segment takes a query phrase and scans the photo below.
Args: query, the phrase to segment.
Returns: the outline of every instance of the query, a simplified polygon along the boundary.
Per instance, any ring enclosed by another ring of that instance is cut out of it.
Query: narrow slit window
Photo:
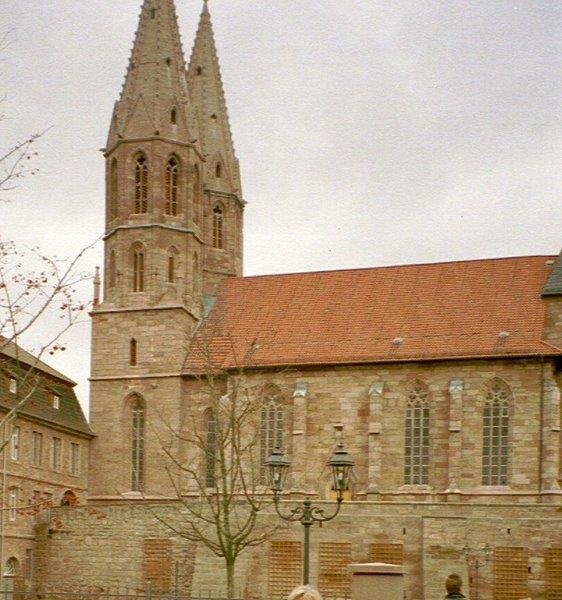
[[[430,419],[429,392],[426,386],[420,382],[415,382],[408,395],[405,416],[405,443],[404,466],[404,485],[428,485],[429,479]]]
[[[135,397],[132,409],[131,462],[131,489],[134,491],[142,491],[144,487],[145,457],[144,449],[145,445],[145,411],[144,404],[139,397]]]
[[[115,219],[118,215],[118,196],[119,192],[118,183],[118,166],[117,161],[114,157],[111,164],[110,181],[110,218]]]
[[[168,258],[168,271],[167,275],[168,279],[168,283],[174,283],[175,281],[175,258],[173,255],[169,255]]]
[[[109,259],[109,268],[108,283],[108,287],[111,288],[115,287],[116,281],[116,259],[115,252],[111,251]]]
[[[224,230],[223,229],[224,222],[223,217],[223,208],[217,204],[213,210],[213,247],[218,249],[222,249],[223,247]]]
[[[130,341],[129,356],[129,361],[131,366],[136,366],[137,364],[137,353],[138,347],[136,339],[132,338]]]
[[[165,211],[167,215],[176,216],[178,211],[178,194],[179,172],[179,162],[175,157],[171,157],[168,161],[166,167],[165,191],[166,203]]]
[[[147,212],[148,208],[148,184],[149,178],[147,161],[144,154],[139,154],[136,159],[135,164],[135,214],[143,214]]]
[[[221,163],[217,163],[215,167],[215,172],[216,178],[221,178],[222,176],[222,168]]]

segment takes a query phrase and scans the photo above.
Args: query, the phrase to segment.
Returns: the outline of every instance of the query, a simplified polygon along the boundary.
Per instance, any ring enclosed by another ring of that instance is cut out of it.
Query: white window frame
[[[14,376],[9,376],[8,381],[9,379],[9,392],[14,395],[17,394],[17,380]]]
[[[70,447],[70,460],[69,471],[71,475],[80,475],[81,465],[81,445],[75,442],[71,442]]]
[[[52,407],[53,408],[57,410],[61,409],[60,408],[60,399],[61,399],[59,395],[55,393],[52,393],[51,401]]]
[[[11,487],[8,492],[9,500],[9,521],[14,522],[16,521],[17,517],[18,487]]]
[[[20,435],[21,431],[19,426],[13,426],[10,441],[10,456],[13,461],[18,461],[20,456]]]

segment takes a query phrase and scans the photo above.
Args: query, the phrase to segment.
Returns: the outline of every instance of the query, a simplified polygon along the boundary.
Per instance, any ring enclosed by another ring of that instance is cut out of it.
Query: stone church
[[[175,563],[185,590],[222,592],[221,563],[202,548],[183,543],[142,511],[147,502],[173,496],[161,442],[169,427],[182,429],[195,405],[202,362],[196,343],[204,339],[212,365],[227,372],[243,366],[254,390],[262,390],[266,422],[260,442],[264,457],[279,439],[294,462],[289,499],[330,500],[330,486],[324,467],[334,443],[334,427],[342,428],[346,448],[356,461],[352,480],[340,516],[326,527],[313,530],[312,578],[327,597],[349,596],[348,563],[369,561],[398,562],[406,567],[408,600],[442,597],[444,577],[454,570],[464,575],[468,592],[484,598],[562,598],[561,444],[562,328],[562,257],[541,255],[243,278],[243,218],[245,205],[207,2],[203,7],[189,64],[185,63],[173,0],[145,0],[124,84],[111,119],[105,154],[107,181],[103,294],[92,313],[91,426],[97,437],[91,442],[89,497],[108,517],[101,523],[80,514],[65,516],[65,530],[45,536],[37,573],[44,585],[54,585],[62,568],[69,582],[137,588],[154,576],[163,592],[170,587]],[[251,597],[283,597],[300,579],[302,529],[297,525],[283,529],[271,541],[239,558],[238,587]],[[478,584],[474,565],[480,559]]]

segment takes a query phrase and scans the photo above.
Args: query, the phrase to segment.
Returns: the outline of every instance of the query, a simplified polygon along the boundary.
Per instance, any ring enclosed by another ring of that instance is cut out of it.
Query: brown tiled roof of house
[[[553,256],[531,256],[373,268],[224,279],[220,287],[216,303],[194,339],[185,361],[185,373],[200,372],[209,368],[359,363],[475,357],[494,357],[544,355],[560,355],[562,350],[541,340],[545,311],[541,291],[552,269],[547,263]]]

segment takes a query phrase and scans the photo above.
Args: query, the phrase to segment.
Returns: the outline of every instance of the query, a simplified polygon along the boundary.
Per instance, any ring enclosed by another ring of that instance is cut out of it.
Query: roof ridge
[[[312,271],[298,271],[282,273],[271,273],[251,275],[229,278],[224,281],[235,280],[246,280],[259,278],[291,276],[296,275],[310,275],[328,273],[334,273],[358,271],[365,271],[403,267],[414,267],[469,263],[475,263],[510,260],[535,259],[543,258],[547,260],[551,259],[555,259],[558,255],[548,254],[537,254],[535,255],[528,255],[493,257],[474,259],[461,259],[449,261],[441,261],[384,265],[365,267],[354,267],[339,269],[327,269]]]

